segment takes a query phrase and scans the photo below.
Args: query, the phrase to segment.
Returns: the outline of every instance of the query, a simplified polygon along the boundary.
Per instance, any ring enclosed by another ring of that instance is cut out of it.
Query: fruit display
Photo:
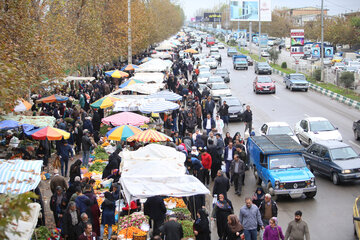
[[[120,217],[118,222],[119,224],[120,229],[126,228],[131,226],[139,228],[141,228],[141,225],[145,223],[148,224],[148,217],[147,217],[144,215],[137,213],[133,213],[133,214],[121,217]]]
[[[170,198],[165,198],[164,201],[166,204],[170,202],[176,202],[176,208],[185,208],[187,207],[183,200],[181,198],[169,197]]]
[[[193,227],[193,222],[189,220],[180,220],[179,222],[182,226],[183,230],[184,238],[194,238]]]
[[[129,238],[132,239],[134,235],[137,236],[146,236],[147,234],[147,233],[143,231],[138,228],[131,226],[132,227],[125,228],[120,231],[119,231],[118,235],[120,236],[121,235],[125,237],[125,238]]]

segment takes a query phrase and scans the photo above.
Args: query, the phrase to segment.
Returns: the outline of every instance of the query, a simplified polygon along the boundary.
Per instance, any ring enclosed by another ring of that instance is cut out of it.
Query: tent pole
[[[196,209],[195,205],[196,207],[195,200],[195,195],[191,196],[193,197],[193,206],[194,216],[194,220],[196,220],[197,212],[196,214]]]

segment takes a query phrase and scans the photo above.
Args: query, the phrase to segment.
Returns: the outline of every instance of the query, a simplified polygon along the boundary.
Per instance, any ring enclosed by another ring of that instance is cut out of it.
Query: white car
[[[210,72],[210,67],[209,66],[204,64],[205,65],[200,65],[198,68],[200,73],[203,72]]]
[[[296,123],[294,131],[299,140],[303,144],[310,145],[315,142],[323,140],[333,140],[342,141],[342,137],[340,133],[337,128],[333,126],[331,122],[325,118],[319,117],[308,117]]]
[[[206,84],[208,80],[211,75],[211,73],[209,72],[204,71],[206,72],[200,72],[198,76],[197,81],[200,84]]]
[[[219,43],[218,46],[219,49],[224,49],[225,47],[223,43]]]
[[[219,52],[219,48],[216,46],[212,46],[210,49],[210,53],[213,52]]]
[[[265,50],[261,50],[261,56],[264,57],[270,57],[270,55],[268,51],[264,49]]]
[[[345,66],[345,64],[341,62],[336,62],[331,68],[333,72],[337,71],[344,70]]]
[[[208,58],[207,60],[206,58],[205,65],[206,65],[210,67],[210,69],[216,69],[218,65],[218,61],[217,63],[216,59],[212,58]]]
[[[288,123],[284,122],[266,122],[268,123],[264,123],[259,130],[260,135],[271,135],[286,134],[290,136],[297,142],[300,143],[298,139],[292,129],[289,125]]]
[[[210,88],[210,94],[214,100],[219,100],[221,96],[230,96],[232,95],[231,91],[228,86],[224,83],[214,83],[209,86]]]

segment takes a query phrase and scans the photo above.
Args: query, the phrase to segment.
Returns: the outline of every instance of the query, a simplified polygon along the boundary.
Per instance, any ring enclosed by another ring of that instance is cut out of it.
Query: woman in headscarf
[[[116,149],[109,157],[109,161],[107,165],[104,169],[102,177],[102,179],[107,178],[111,175],[113,169],[118,169],[121,162],[121,158],[119,155],[119,154],[122,150],[122,149],[121,145],[118,145]]]
[[[106,223],[108,226],[108,236],[106,236],[106,240],[107,239],[112,235],[112,225],[115,224],[115,202],[113,201],[112,194],[108,191],[104,193],[105,198],[104,202],[101,204],[102,214],[101,221],[100,236],[103,236],[104,234],[104,230]]]
[[[197,212],[197,217],[193,225],[193,229],[195,237],[196,240],[210,240],[210,230],[208,216],[206,212],[202,209],[199,209]]]
[[[232,139],[233,143],[236,144],[236,140],[239,140],[240,144],[241,142],[242,141],[240,132],[236,132],[233,138]]]
[[[225,147],[228,146],[229,142],[232,142],[232,138],[233,139],[228,131],[227,133],[226,131],[226,137],[225,135],[224,141]]]
[[[258,207],[259,207],[261,202],[263,201],[265,197],[265,193],[261,187],[258,187],[255,192],[252,198],[252,202]]]
[[[226,240],[236,240],[241,238],[241,234],[243,233],[243,226],[241,225],[237,216],[233,214],[232,214],[227,217],[227,225],[226,236]]]
[[[272,217],[269,221],[269,225],[267,226],[266,227],[263,236],[263,240],[284,240],[285,238],[283,234],[282,230],[280,226],[278,226],[278,221],[276,217]]]
[[[225,198],[223,194],[219,194],[218,199],[213,209],[212,218],[216,218],[217,230],[219,239],[224,240],[226,234],[227,224],[227,217],[231,214],[233,214],[233,207],[231,201]]]
[[[69,174],[70,178],[70,183],[73,183],[75,181],[75,177],[78,176],[79,176],[81,180],[81,167],[82,161],[79,159],[77,160],[71,165]]]

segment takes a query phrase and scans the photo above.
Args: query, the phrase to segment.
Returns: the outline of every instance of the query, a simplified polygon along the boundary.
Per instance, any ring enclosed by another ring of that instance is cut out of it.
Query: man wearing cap
[[[86,128],[83,132],[82,143],[83,155],[82,162],[83,160],[83,165],[88,166],[88,163],[90,155],[90,149],[92,145],[91,141],[89,137],[89,132]]]
[[[64,177],[59,175],[59,173],[57,169],[54,169],[53,176],[50,182],[50,188],[53,195],[55,192],[57,187],[60,186],[63,190],[67,190],[68,188],[67,182],[66,181]]]

